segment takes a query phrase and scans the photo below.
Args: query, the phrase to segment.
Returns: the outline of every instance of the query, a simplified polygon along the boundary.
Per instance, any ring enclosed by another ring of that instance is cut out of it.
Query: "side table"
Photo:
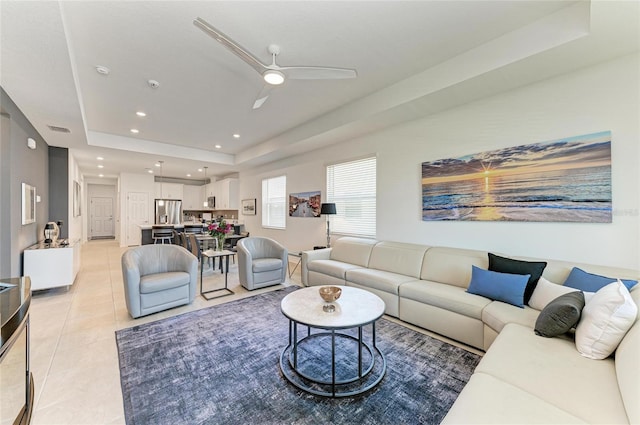
[[[288,251],[288,256],[296,257],[298,259],[293,261],[295,261],[295,265],[293,269],[292,270],[289,261],[288,263],[289,277],[291,278],[293,274],[299,266],[301,264],[302,252],[296,252],[296,253]]]
[[[207,300],[208,300],[234,294],[232,290],[228,288],[228,279],[229,257],[236,254],[234,252],[226,250],[216,251],[218,250],[209,249],[201,252],[202,256],[200,268],[200,281],[201,287],[200,294]],[[222,288],[205,291],[203,289],[203,272],[205,259],[213,258],[215,264],[215,258],[220,258],[220,263],[222,267],[222,260],[225,259],[224,274],[225,286]],[[219,292],[224,292],[216,296],[210,296],[206,294],[218,293]]]
[[[280,366],[283,376],[297,388],[315,395],[329,397],[348,397],[363,393],[375,387],[384,377],[386,370],[386,359],[376,344],[375,322],[384,314],[385,303],[378,296],[362,289],[342,286],[342,296],[333,303],[336,311],[329,313],[323,311],[324,303],[318,292],[319,287],[315,286],[297,290],[285,296],[281,302],[281,311],[289,320],[289,339],[287,347],[282,351],[280,358]],[[369,342],[365,341],[363,327],[371,325],[371,334]],[[298,333],[299,324],[307,328],[306,335],[300,337]]]

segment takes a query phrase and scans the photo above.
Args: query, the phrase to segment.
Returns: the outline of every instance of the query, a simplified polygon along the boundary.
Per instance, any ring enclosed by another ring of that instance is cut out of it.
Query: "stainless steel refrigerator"
[[[155,199],[155,224],[180,224],[182,221],[182,211],[181,200]]]

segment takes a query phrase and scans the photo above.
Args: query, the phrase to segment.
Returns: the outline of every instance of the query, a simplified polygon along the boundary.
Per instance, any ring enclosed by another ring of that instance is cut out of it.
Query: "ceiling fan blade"
[[[268,68],[253,55],[240,45],[222,32],[212,26],[207,22],[198,16],[193,22],[196,27],[197,27],[220,43],[245,62],[261,74],[267,70]]]
[[[274,86],[267,84],[263,86],[263,87],[256,99],[253,106],[253,109],[257,109],[261,107],[266,101],[268,98],[270,93]]]
[[[321,67],[311,67],[296,66],[292,67],[279,67],[276,69],[284,72],[287,78],[300,80],[311,79],[348,79],[357,77],[357,72],[353,69]]]

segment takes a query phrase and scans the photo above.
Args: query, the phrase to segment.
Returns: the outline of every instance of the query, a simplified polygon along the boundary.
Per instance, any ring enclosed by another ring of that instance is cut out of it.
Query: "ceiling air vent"
[[[51,131],[65,133],[69,133],[71,132],[70,129],[63,127],[48,125],[48,127]]]

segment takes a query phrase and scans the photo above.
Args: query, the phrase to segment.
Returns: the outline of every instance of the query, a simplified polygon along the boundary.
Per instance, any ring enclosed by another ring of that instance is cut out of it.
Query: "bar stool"
[[[173,226],[159,225],[152,225],[152,238],[155,244],[161,243],[162,244],[169,243],[167,244],[172,244],[173,234],[174,229]]]
[[[195,224],[193,225],[189,224],[185,224],[184,227],[184,232],[186,233],[203,234],[204,232],[204,228],[202,224]]]

